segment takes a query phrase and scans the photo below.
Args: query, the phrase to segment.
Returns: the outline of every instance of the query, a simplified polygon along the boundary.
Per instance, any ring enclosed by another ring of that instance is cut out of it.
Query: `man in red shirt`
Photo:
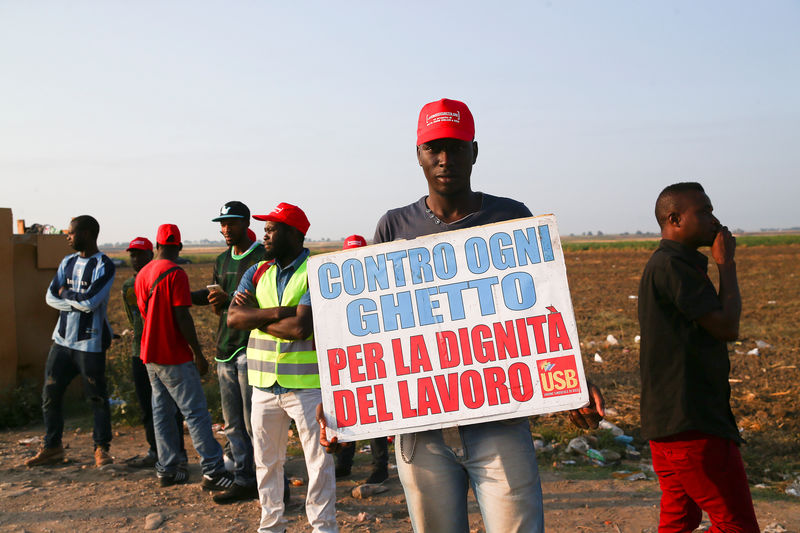
[[[180,232],[176,225],[164,224],[157,229],[157,258],[144,266],[136,276],[135,288],[137,303],[144,321],[141,346],[141,357],[146,366],[152,388],[153,419],[158,453],[157,476],[162,486],[185,483],[188,479],[188,473],[181,465],[179,438],[174,422],[176,405],[185,418],[194,447],[200,456],[203,475],[202,486],[204,490],[227,490],[233,485],[233,476],[224,469],[222,448],[213,436],[212,425],[200,379],[208,370],[208,364],[202,352],[190,312],[191,298],[187,274],[174,263],[182,248]]]

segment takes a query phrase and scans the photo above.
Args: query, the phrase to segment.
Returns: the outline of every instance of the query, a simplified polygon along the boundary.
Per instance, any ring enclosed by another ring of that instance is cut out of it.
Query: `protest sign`
[[[573,409],[589,403],[562,249],[554,215],[516,220],[310,257],[308,272],[323,401],[331,435],[345,441]]]

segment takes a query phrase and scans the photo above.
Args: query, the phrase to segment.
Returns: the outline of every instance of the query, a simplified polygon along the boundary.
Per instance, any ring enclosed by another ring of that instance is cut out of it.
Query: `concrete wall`
[[[58,312],[45,303],[45,293],[62,258],[72,252],[64,235],[12,234],[13,222],[11,209],[0,207],[0,294],[11,296],[0,298],[0,391],[15,387],[23,381],[33,381],[41,387],[47,355],[52,342],[51,337],[58,318]]]

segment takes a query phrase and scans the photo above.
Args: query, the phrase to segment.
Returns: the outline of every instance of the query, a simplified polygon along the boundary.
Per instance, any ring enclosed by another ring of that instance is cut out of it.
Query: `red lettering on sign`
[[[530,400],[534,394],[533,382],[529,365],[519,362],[511,365],[508,370],[508,374],[511,392],[511,396],[518,402],[524,402]]]
[[[549,341],[550,351],[552,352],[571,349],[571,344],[561,313],[556,311],[554,307],[551,306],[547,308],[551,313],[547,316],[549,335]]]
[[[393,354],[395,366],[396,374],[399,376],[407,375],[411,373],[411,370],[404,363],[402,347],[401,343],[401,339],[397,338],[391,340]]]
[[[334,407],[336,418],[336,424],[338,428],[348,427],[354,425],[357,421],[357,415],[355,401],[355,396],[351,390],[339,390],[333,392],[334,403]]]
[[[369,412],[373,405],[373,402],[370,398],[373,390],[371,386],[365,386],[356,388],[356,395],[358,406],[359,420],[361,424],[368,424],[376,422],[376,417]]]
[[[434,376],[442,406],[445,412],[450,412],[457,411],[459,407],[459,398],[458,377],[458,373],[447,374],[446,381],[444,376],[440,375]]]
[[[359,372],[359,367],[363,366],[363,361],[357,356],[361,351],[361,345],[347,346],[347,353],[348,365],[350,373],[350,378],[352,383],[366,380],[366,375]]]
[[[340,384],[339,371],[346,367],[346,362],[345,351],[339,347],[335,349],[329,349],[327,353],[331,382],[334,387]]]
[[[432,371],[432,367],[423,335],[415,335],[410,338],[411,368],[411,373],[417,373],[421,371]]]
[[[495,360],[495,353],[494,346],[490,340],[485,340],[491,338],[491,330],[488,326],[480,324],[474,327],[471,333],[474,356],[477,361],[481,363],[487,363]]]
[[[401,415],[404,419],[408,418],[412,418],[417,416],[417,411],[411,407],[410,403],[408,387],[408,383],[405,381],[399,381],[397,385],[400,399],[401,411]]]
[[[509,403],[509,393],[505,382],[506,378],[504,369],[500,367],[484,368],[483,372],[485,381],[486,391],[486,395],[489,405],[497,405],[501,403],[505,404]]]
[[[383,360],[383,350],[380,343],[366,343],[363,348],[364,350],[364,357],[367,376],[368,380],[374,380],[378,378],[387,378],[385,364]]]
[[[382,422],[389,421],[393,420],[393,414],[386,409],[386,402],[384,388],[383,384],[375,385],[375,399],[377,411],[377,416],[378,420]]]
[[[460,328],[458,331],[460,344],[461,348],[461,357],[464,365],[470,365],[473,363],[468,330],[467,328]]]
[[[517,334],[519,338],[520,354],[522,356],[527,356],[531,355],[526,322],[524,318],[520,318],[515,320]]]
[[[437,342],[439,356],[440,366],[441,369],[445,369],[458,366],[460,358],[457,342],[457,338],[455,333],[451,331],[440,331],[435,333]]]
[[[418,393],[418,413],[421,417],[427,414],[441,414],[441,409],[439,405],[436,392],[432,381],[430,377],[420,377],[417,383]]]
[[[476,409],[483,405],[485,400],[484,396],[482,379],[480,374],[474,370],[468,370],[460,375],[460,383],[464,405],[470,409]]]
[[[506,359],[506,354],[513,359],[518,357],[516,337],[514,330],[514,322],[510,320],[505,322],[505,328],[503,327],[503,323],[499,322],[494,323],[493,326],[494,335],[497,346],[497,355],[498,359],[502,360]]]
[[[533,328],[536,345],[537,353],[540,354],[547,352],[547,348],[544,337],[543,325],[546,321],[546,317],[543,315],[536,316],[527,318],[527,323]]]

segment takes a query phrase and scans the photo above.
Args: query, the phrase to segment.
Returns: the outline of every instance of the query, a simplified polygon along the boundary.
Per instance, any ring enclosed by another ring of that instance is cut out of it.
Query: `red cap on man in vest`
[[[426,104],[421,110],[418,121],[417,136],[417,146],[430,141],[443,138],[452,138],[465,141],[473,141],[475,137],[475,128],[473,116],[465,103],[447,98]]]
[[[278,222],[286,224],[299,230],[304,235],[306,234],[310,224],[304,212],[299,207],[283,202],[277,205],[271,212],[265,215],[254,215],[253,218],[257,220]]]

